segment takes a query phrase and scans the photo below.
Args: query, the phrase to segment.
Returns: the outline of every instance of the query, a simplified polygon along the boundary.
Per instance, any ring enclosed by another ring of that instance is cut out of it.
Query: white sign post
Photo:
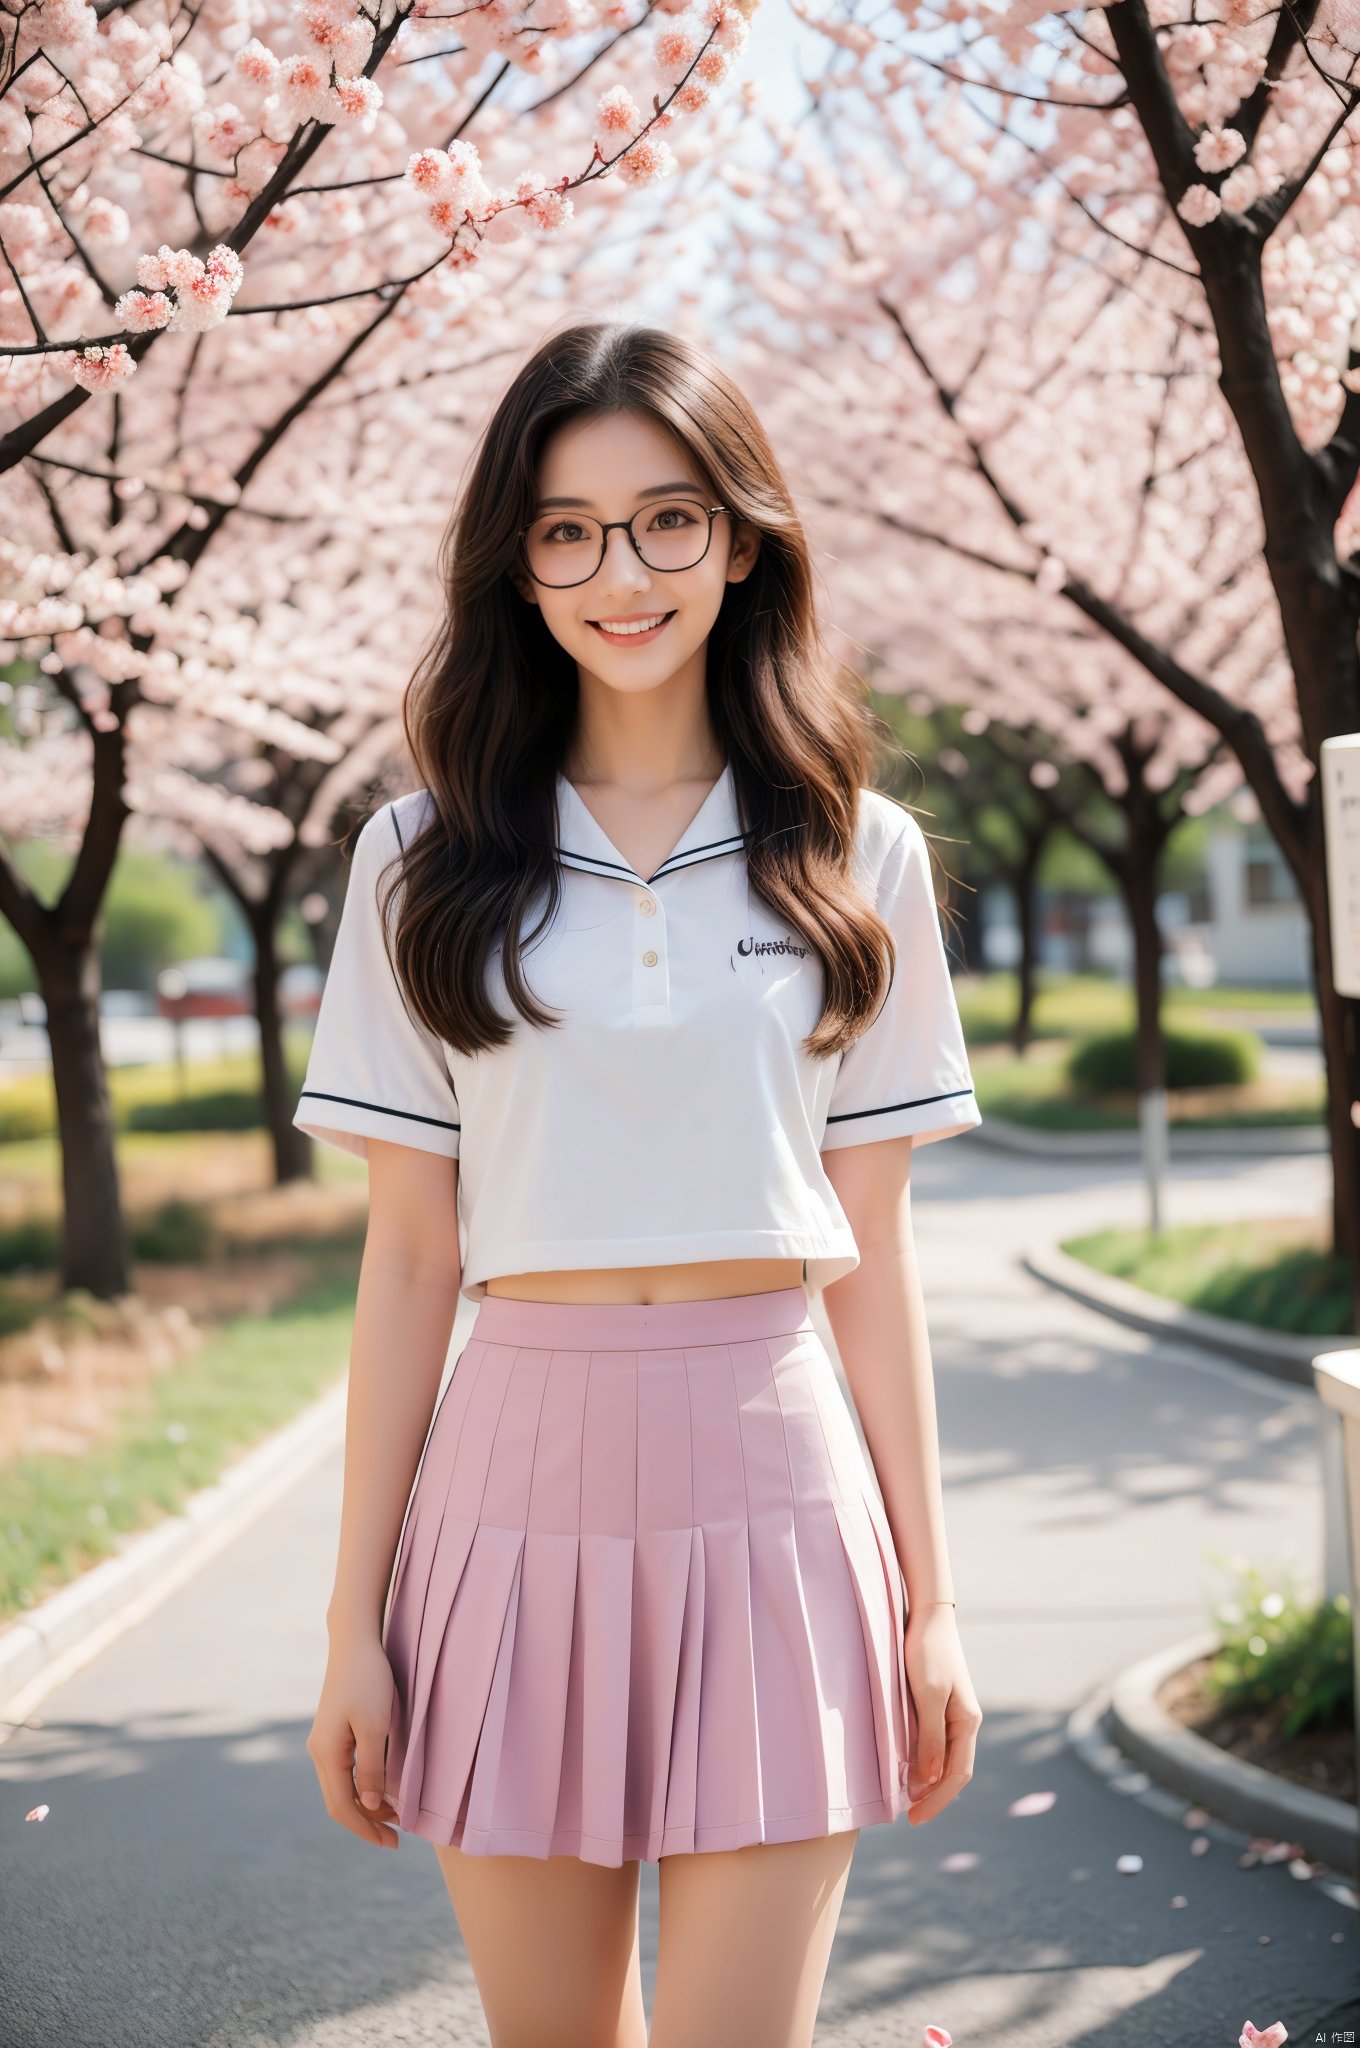
[[[1324,739],[1321,746],[1321,772],[1326,872],[1334,987],[1343,996],[1360,998],[1360,733]]]
[[[1360,1672],[1360,1372],[1360,1351],[1315,1359],[1313,1376],[1324,1403],[1319,1420],[1323,1440],[1324,1524],[1324,1579],[1327,1596],[1335,1596],[1340,1567],[1346,1570],[1356,1671]],[[1320,767],[1333,986],[1341,997],[1360,997],[1360,734],[1346,734],[1322,740]],[[1360,1687],[1355,1702],[1356,1759],[1360,1769]],[[1360,1848],[1354,1874],[1360,1884]],[[1348,1171],[1348,1162],[1337,1161],[1337,1171]]]

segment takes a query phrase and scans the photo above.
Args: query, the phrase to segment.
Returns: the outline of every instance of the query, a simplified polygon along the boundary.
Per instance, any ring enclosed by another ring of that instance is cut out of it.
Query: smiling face
[[[679,570],[651,567],[640,558],[625,529],[608,533],[604,559],[590,579],[562,589],[534,581],[519,561],[511,574],[522,595],[540,606],[550,633],[577,662],[582,685],[632,693],[654,689],[685,673],[702,684],[705,647],[728,583],[744,580],[754,565],[760,537],[725,511],[714,517],[708,551],[697,564]],[[568,562],[583,539],[582,518],[605,522],[637,517],[638,538],[658,562],[687,534],[696,553],[703,544],[707,507],[718,503],[681,441],[650,419],[630,413],[574,419],[549,437],[540,460],[533,517],[539,523],[540,545]]]

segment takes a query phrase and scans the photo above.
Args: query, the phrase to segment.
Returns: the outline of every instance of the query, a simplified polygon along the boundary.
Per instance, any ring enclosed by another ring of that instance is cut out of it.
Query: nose
[[[650,586],[650,573],[638,554],[626,529],[617,527],[605,536],[605,553],[598,572],[601,588],[619,588],[636,591]]]

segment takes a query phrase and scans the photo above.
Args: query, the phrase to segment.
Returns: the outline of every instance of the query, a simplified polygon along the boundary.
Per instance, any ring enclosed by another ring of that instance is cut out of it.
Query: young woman
[[[493,414],[445,544],[446,618],[409,691],[404,722],[420,788],[377,811],[360,833],[296,1122],[369,1163],[370,1212],[354,1322],[341,1531],[324,1687],[308,1743],[331,1817],[372,1844],[396,1847],[400,1827],[434,1843],[497,2048],[642,2048],[648,2039],[636,1942],[639,1859],[659,1862],[661,1925],[651,2048],[790,2048],[810,2041],[852,1854],[862,1826],[934,1817],[971,1778],[980,1714],[960,1643],[942,1510],[932,1372],[908,1199],[913,1148],[980,1122],[943,947],[926,840],[913,816],[869,786],[873,717],[818,638],[806,540],[765,433],[732,379],[689,343],[648,328],[591,323],[554,334],[522,368]],[[876,1489],[808,1299],[819,1288],[879,1481]],[[477,1313],[431,1423],[460,1289]]]

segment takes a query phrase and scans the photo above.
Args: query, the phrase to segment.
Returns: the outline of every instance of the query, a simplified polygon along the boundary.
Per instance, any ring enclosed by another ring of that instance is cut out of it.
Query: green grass
[[[118,1547],[118,1538],[179,1510],[190,1494],[215,1480],[235,1457],[290,1419],[346,1371],[359,1262],[357,1247],[339,1243],[314,1252],[311,1282],[290,1301],[210,1328],[199,1350],[153,1380],[124,1410],[114,1433],[80,1456],[34,1455],[0,1469],[0,1620],[11,1618]]]
[[[108,1067],[107,1079],[116,1128],[123,1132],[136,1111],[202,1101],[209,1109],[217,1097],[242,1096],[260,1105],[255,1121],[263,1123],[258,1054],[248,1050],[237,1054],[188,1062],[181,1074],[172,1061]],[[51,1070],[22,1075],[0,1087],[0,1141],[16,1145],[56,1131],[56,1109]],[[293,1022],[285,1027],[285,1055],[295,1089],[301,1086],[312,1026]]]
[[[1076,1038],[1097,1031],[1130,1027],[1136,1018],[1132,990],[1126,981],[1095,975],[1050,976],[1040,975],[1032,1019],[1034,1037]],[[1014,973],[1000,972],[979,976],[960,976],[954,985],[968,1042],[979,1045],[1007,1042],[1011,1034],[1018,997],[1018,979]],[[1165,992],[1164,1012],[1169,1022],[1180,1016],[1189,1020],[1206,1011],[1290,1013],[1303,1020],[1316,1013],[1311,990],[1277,990],[1225,987],[1202,991],[1171,987]]]
[[[1074,1090],[1068,1078],[1065,1056],[1029,1056],[1023,1059],[982,1059],[973,1065],[976,1096],[982,1112],[1033,1129],[1055,1132],[1137,1130],[1139,1122],[1135,1098],[1087,1098]],[[1168,1116],[1172,1126],[1199,1130],[1314,1125],[1322,1120],[1325,1106],[1323,1084],[1301,1084],[1262,1106],[1179,1112],[1175,1093],[1168,1097]]]
[[[1201,1311],[1269,1330],[1307,1336],[1354,1335],[1350,1278],[1343,1260],[1320,1247],[1316,1235],[1296,1219],[1249,1219],[1237,1222],[1178,1226],[1153,1235],[1145,1229],[1111,1229],[1065,1241],[1060,1248],[1098,1271],[1133,1283],[1152,1293]]]

